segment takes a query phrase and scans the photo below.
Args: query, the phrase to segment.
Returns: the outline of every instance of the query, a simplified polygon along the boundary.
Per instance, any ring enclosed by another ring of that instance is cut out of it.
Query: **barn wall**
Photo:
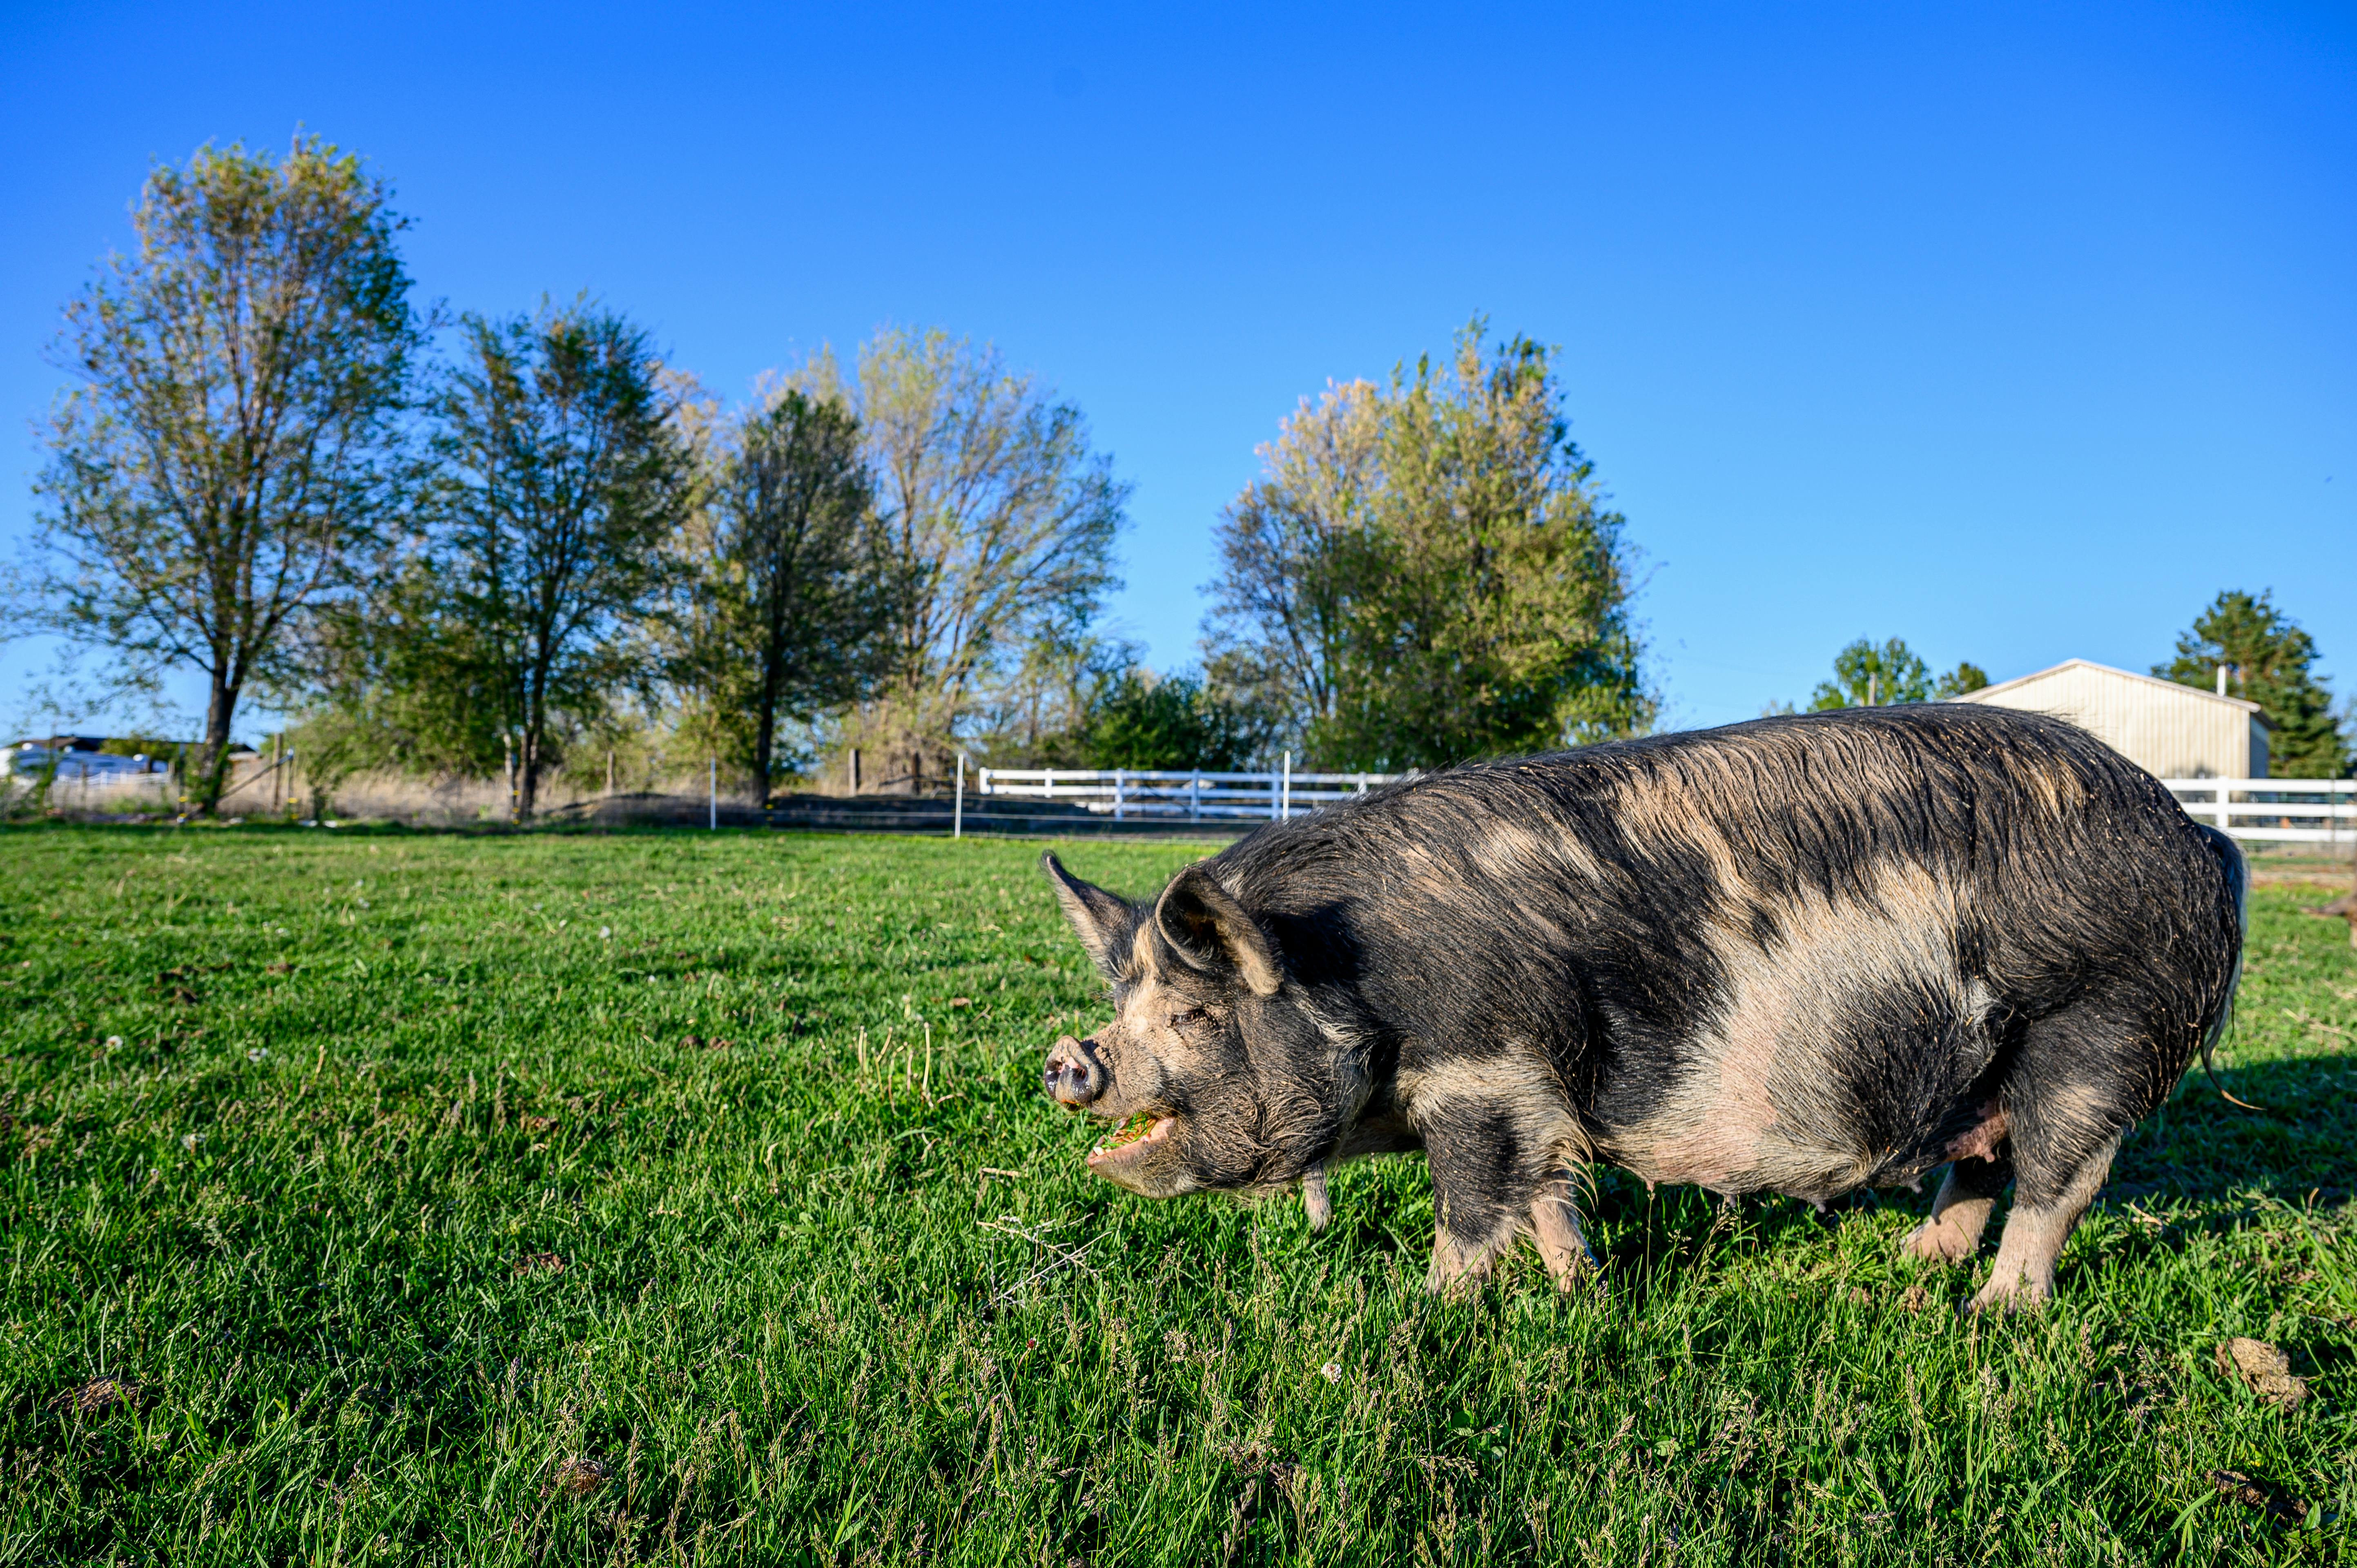
[[[2084,665],[2074,665],[2027,680],[2003,692],[1971,698],[1991,704],[2052,714],[2081,725],[2148,771],[2161,778],[2265,777],[2267,763],[2264,728],[2245,708],[2211,699],[2194,689],[2177,687]]]

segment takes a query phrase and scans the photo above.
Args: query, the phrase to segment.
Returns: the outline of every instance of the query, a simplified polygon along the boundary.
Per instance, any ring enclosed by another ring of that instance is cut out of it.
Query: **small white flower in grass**
[[[1320,1375],[1330,1382],[1339,1382],[1343,1369],[1339,1362],[1329,1361],[1319,1369]]]
[[[600,926],[598,934],[601,940],[610,940],[612,935],[610,927]]]
[[[246,1053],[247,1059],[251,1062],[259,1062],[265,1059],[269,1054],[267,1048],[258,1047],[249,1049]]]
[[[185,1151],[193,1152],[203,1140],[201,1134],[192,1133],[182,1135],[179,1142]]]
[[[105,1047],[110,1051],[122,1048],[124,1043],[123,1037],[118,1035],[108,1036],[105,1041]]]

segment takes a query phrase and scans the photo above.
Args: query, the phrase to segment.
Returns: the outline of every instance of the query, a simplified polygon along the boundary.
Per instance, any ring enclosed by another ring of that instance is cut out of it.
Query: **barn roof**
[[[2275,728],[2258,703],[2244,699],[2221,695],[2206,689],[2147,674],[2114,668],[2082,659],[2071,659],[2052,667],[1961,694],[1956,701],[1978,702],[2019,688],[2072,669],[2082,668],[2107,675],[2159,687],[2175,695],[2208,703],[2225,703],[2250,714],[2269,729]]]

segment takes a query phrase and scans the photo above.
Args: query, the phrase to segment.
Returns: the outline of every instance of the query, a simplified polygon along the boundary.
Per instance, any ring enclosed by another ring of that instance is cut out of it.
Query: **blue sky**
[[[298,124],[369,156],[395,184],[420,291],[460,309],[508,311],[587,289],[649,324],[672,358],[729,394],[824,342],[847,348],[886,321],[985,337],[1080,404],[1135,493],[1114,620],[1165,667],[1190,660],[1217,510],[1257,469],[1253,449],[1305,392],[1442,347],[1470,313],[1558,346],[1574,427],[1645,555],[1639,607],[1673,724],[1719,724],[1805,694],[1851,638],[1904,636],[1939,668],[1969,657],[2001,680],[2074,656],[2144,669],[2222,586],[2271,587],[2342,672],[2357,661],[2357,12],[2324,6],[1911,5],[926,10],[870,7],[164,6],[101,3],[0,8],[0,544],[25,532],[58,307],[129,234],[124,213],[151,159],[180,160],[205,140],[282,145]],[[0,647],[0,723],[16,724],[43,647]]]

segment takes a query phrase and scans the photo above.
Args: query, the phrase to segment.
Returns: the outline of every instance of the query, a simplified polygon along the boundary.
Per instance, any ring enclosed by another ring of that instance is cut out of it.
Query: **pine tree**
[[[2271,590],[2256,596],[2233,589],[2222,593],[2176,642],[2177,658],[2154,668],[2154,674],[2189,685],[2214,691],[2218,666],[2229,666],[2229,693],[2257,703],[2273,728],[2268,748],[2271,774],[2286,778],[2337,778],[2346,776],[2352,757],[2349,740],[2332,716],[2327,683],[2310,671],[2319,653],[2309,635],[2271,604]]]

